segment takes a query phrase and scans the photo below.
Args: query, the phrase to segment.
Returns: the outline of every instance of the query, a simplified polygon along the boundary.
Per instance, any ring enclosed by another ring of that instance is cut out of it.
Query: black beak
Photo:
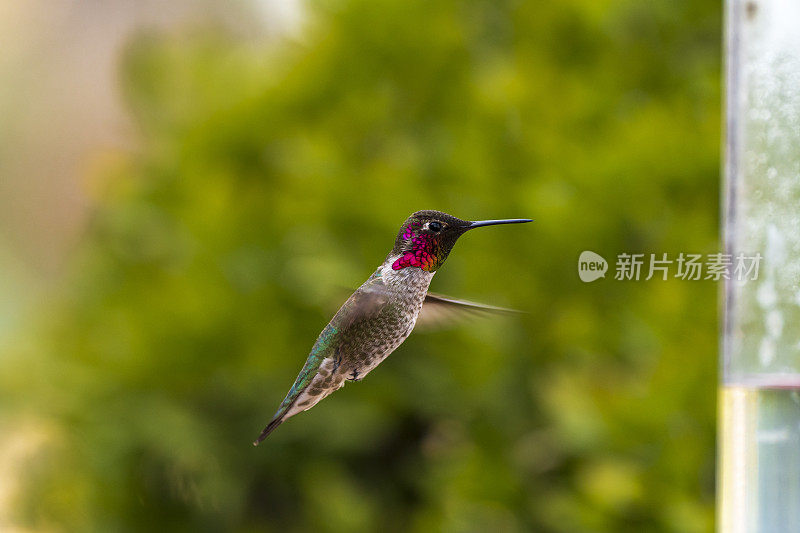
[[[504,224],[526,223],[532,221],[532,219],[501,219],[499,220],[491,220],[475,221],[470,223],[466,228],[468,231],[475,228],[493,225]]]

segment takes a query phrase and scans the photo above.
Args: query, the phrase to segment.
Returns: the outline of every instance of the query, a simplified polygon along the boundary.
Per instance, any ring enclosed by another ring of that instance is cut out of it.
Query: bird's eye
[[[441,231],[443,227],[442,223],[441,223],[437,221],[433,221],[429,223],[428,227],[431,231],[436,232],[437,232]]]

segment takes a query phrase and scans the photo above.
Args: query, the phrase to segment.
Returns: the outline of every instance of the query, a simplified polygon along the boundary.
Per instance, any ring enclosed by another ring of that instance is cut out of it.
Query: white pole
[[[720,409],[720,455],[718,474],[718,532],[800,532],[800,0],[726,0],[726,126],[724,182],[725,246],[734,266],[738,256],[761,257],[757,278],[738,279],[733,270],[724,290]]]

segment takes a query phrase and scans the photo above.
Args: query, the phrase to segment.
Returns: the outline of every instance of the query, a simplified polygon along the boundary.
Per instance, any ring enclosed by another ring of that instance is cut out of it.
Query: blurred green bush
[[[303,39],[270,46],[244,42],[212,28],[173,35],[141,33],[122,57],[121,88],[140,129],[141,148],[112,160],[88,180],[96,204],[90,226],[59,294],[42,310],[34,347],[0,360],[0,388],[7,421],[35,422],[46,437],[25,471],[15,507],[16,521],[33,529],[75,531],[538,531],[550,532],[710,531],[713,519],[716,328],[715,286],[709,282],[601,280],[583,285],[576,275],[577,256],[587,248],[613,260],[617,253],[710,252],[717,250],[720,5],[711,1],[597,2],[359,0],[314,3]],[[340,286],[358,286],[384,258],[402,221],[412,210],[437,208],[465,218],[533,217],[535,224],[465,236],[433,284],[433,290],[528,310],[523,318],[473,323],[450,331],[414,335],[375,372],[285,424],[258,449],[249,445],[278,405],[337,303]]]

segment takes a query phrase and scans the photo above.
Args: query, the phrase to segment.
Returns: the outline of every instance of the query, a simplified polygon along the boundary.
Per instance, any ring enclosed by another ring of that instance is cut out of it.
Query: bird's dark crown
[[[395,270],[408,267],[418,267],[424,270],[432,272],[439,268],[446,258],[457,240],[470,226],[471,222],[461,219],[440,211],[430,210],[422,210],[414,213],[408,217],[401,227],[396,239],[394,247],[390,256],[401,255],[392,265]]]
[[[398,270],[409,267],[417,267],[430,272],[437,270],[445,260],[459,237],[467,231],[476,228],[502,224],[513,224],[531,222],[531,219],[503,219],[472,221],[463,220],[443,212],[431,210],[414,212],[404,223],[399,232],[393,249],[389,257],[395,257],[391,268]]]

